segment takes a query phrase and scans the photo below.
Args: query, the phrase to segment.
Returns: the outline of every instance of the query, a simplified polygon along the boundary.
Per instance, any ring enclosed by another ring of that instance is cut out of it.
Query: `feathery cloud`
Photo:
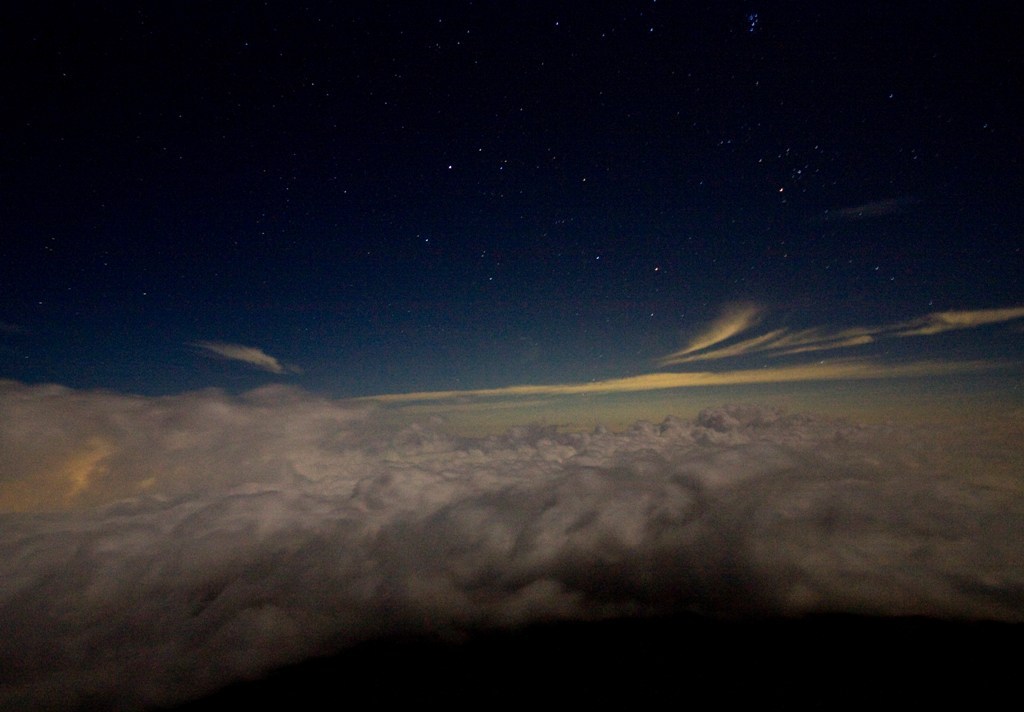
[[[712,371],[665,371],[581,383],[525,384],[485,389],[432,391],[375,395],[357,399],[382,403],[426,402],[621,393],[716,386],[824,381],[883,379],[936,376],[985,371],[1006,367],[1006,362],[997,360],[949,361],[927,360],[893,363],[864,358],[846,358],[765,368]],[[831,351],[865,345],[887,338],[929,335],[960,329],[966,329],[1024,318],[1024,307],[986,310],[937,312],[912,321],[877,327],[854,327],[832,331],[816,328],[793,331],[778,329],[733,343],[718,346],[752,329],[759,323],[765,310],[753,303],[730,306],[711,326],[691,340],[687,346],[659,360],[661,367],[759,354],[772,357]]]
[[[935,312],[924,317],[920,320],[907,325],[895,335],[904,336],[931,335],[954,330],[967,329],[1024,318],[1024,307],[981,310]]]
[[[294,373],[299,373],[300,369],[291,365],[284,365],[277,359],[267,354],[261,349],[254,347],[220,342],[200,341],[191,344],[201,349],[229,360],[238,361],[245,363],[262,370],[277,374]]]
[[[1013,321],[1024,318],[1024,307],[979,310],[935,312],[910,321],[871,327],[856,327],[832,331],[820,328],[791,331],[780,329],[714,349],[694,349],[689,346],[659,359],[657,363],[662,367],[700,361],[717,360],[754,354],[764,354],[768,356],[784,356],[817,351],[827,351],[864,345],[888,338],[932,335]],[[744,329],[734,331],[730,336],[737,336],[753,327],[752,322]],[[731,318],[731,312],[727,312],[719,321]],[[740,324],[733,319],[730,323]]]
[[[720,317],[713,322],[706,330],[694,337],[686,347],[669,356],[683,356],[704,350],[714,345],[727,340],[755,326],[759,321],[764,309],[757,305],[749,303],[741,303],[728,306]]]

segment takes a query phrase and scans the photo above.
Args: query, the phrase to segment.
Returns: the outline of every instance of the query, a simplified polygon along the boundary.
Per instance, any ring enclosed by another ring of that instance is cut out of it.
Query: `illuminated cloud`
[[[239,361],[269,372],[279,374],[301,372],[297,367],[283,365],[275,358],[267,354],[262,350],[255,347],[219,342],[200,341],[192,344],[192,345],[211,353],[230,360]]]
[[[1016,320],[1024,318],[1024,307],[982,310],[937,312],[928,315],[918,322],[907,325],[895,334],[899,336],[931,335],[949,331],[974,328],[982,326]]]
[[[701,351],[731,338],[755,326],[759,321],[763,308],[753,304],[744,303],[727,307],[722,315],[706,330],[691,340],[687,346],[666,358],[679,357]]]
[[[830,333],[821,329],[809,329],[793,332],[783,329],[777,330],[724,347],[681,358],[665,357],[659,361],[660,365],[671,365],[699,361],[716,360],[758,353],[765,353],[775,356],[843,348],[871,343],[877,338],[877,332],[866,328],[853,328]]]
[[[839,360],[816,362],[811,364],[716,372],[660,372],[620,378],[568,384],[522,385],[485,389],[417,392],[370,396],[356,400],[382,403],[454,400],[469,398],[487,398],[626,393],[670,389],[716,386],[817,381],[856,380],[933,376],[982,371],[997,368],[1005,364],[992,361],[951,362],[923,361],[898,364],[888,364],[867,360]]]
[[[668,371],[579,383],[555,384],[527,384],[485,389],[432,391],[376,395],[360,399],[382,403],[456,401],[463,399],[491,399],[622,393],[697,387],[819,381],[881,379],[950,375],[1000,368],[1008,364],[993,360],[957,361],[915,361],[892,364],[866,358],[822,360],[809,363],[762,368],[709,371]],[[809,329],[794,331],[780,329],[719,346],[757,326],[764,310],[754,305],[744,305],[730,308],[705,331],[691,341],[686,347],[658,360],[658,366],[667,366],[735,358],[757,354],[774,357],[833,351],[867,345],[886,338],[932,335],[948,331],[967,329],[1024,318],[1024,307],[986,310],[937,312],[913,321],[878,327],[855,327],[841,330]]]
[[[692,421],[639,422],[621,432],[568,433],[526,424],[487,438],[454,437],[437,424],[394,425],[383,410],[276,386],[233,397],[213,390],[158,399],[0,381],[0,612],[0,709],[124,709],[168,706],[277,667],[382,635],[462,632],[484,627],[696,611],[711,614],[767,616],[843,612],[1023,621],[1024,499],[1019,476],[1020,418],[1000,412],[962,432],[857,424],[746,406],[709,408]]]
[[[857,327],[834,331],[819,328],[796,331],[781,329],[716,348],[697,351],[689,347],[658,359],[659,366],[665,366],[759,354],[770,356],[781,356],[812,352],[833,350],[865,345],[887,338],[932,335],[951,331],[969,329],[1012,321],[1024,318],[1024,307],[981,310],[936,312],[912,321],[873,327]],[[755,325],[751,324],[745,329],[733,332],[731,336],[737,336]],[[728,312],[720,321],[729,320],[732,313]],[[729,323],[739,323],[732,319]]]
[[[720,348],[695,354],[691,352],[684,351],[676,352],[660,359],[658,363],[662,366],[734,357],[763,350],[765,348],[772,347],[787,334],[786,330],[780,329]]]

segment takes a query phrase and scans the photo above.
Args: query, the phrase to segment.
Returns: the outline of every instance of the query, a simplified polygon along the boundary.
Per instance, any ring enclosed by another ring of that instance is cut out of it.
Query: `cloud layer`
[[[592,619],[689,611],[734,615],[847,611],[1024,620],[1024,506],[1019,479],[1021,428],[1017,417],[977,435],[865,426],[738,405],[706,410],[694,421],[639,422],[625,432],[564,433],[528,425],[486,439],[450,437],[438,423],[390,427],[375,409],[274,386],[234,398],[212,390],[159,399],[4,382],[0,389],[0,588],[0,707],[72,707],[84,701],[126,709],[180,701],[269,668],[388,633],[446,631],[559,619]]]

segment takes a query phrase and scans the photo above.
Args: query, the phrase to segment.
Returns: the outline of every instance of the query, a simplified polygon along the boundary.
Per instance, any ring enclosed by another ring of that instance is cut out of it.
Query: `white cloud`
[[[283,365],[275,358],[267,354],[262,350],[255,347],[219,342],[200,341],[191,344],[205,351],[227,359],[246,363],[259,369],[278,374],[282,374],[290,372],[297,373],[301,371],[297,367]]]
[[[269,668],[382,634],[694,610],[712,613],[849,611],[1023,620],[1024,499],[1013,455],[1021,450],[1018,420],[978,436],[904,427],[871,427],[750,407],[707,409],[694,421],[641,422],[624,432],[565,433],[528,425],[486,438],[454,437],[435,425],[394,426],[375,408],[319,398],[294,389],[273,386],[234,398],[216,391],[150,398],[0,382],[0,568],[0,707],[71,707],[83,701],[114,707],[170,704]]]

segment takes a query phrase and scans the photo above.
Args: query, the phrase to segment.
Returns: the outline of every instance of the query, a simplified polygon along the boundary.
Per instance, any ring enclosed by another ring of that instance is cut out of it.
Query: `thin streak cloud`
[[[294,366],[282,364],[278,359],[265,353],[261,348],[220,342],[200,341],[191,344],[207,352],[229,360],[242,362],[259,369],[277,374],[294,373],[299,373],[300,369]]]
[[[691,340],[686,347],[670,356],[685,356],[708,348],[731,338],[757,325],[764,308],[753,304],[745,303],[727,307],[723,314],[707,329]]]
[[[949,311],[932,313],[912,325],[907,325],[906,329],[895,335],[902,336],[931,335],[953,330],[968,329],[986,325],[1011,321],[1024,318],[1024,307],[963,311]]]
[[[672,355],[665,357],[657,362],[662,366],[702,361],[717,360],[758,353],[766,353],[775,356],[836,349],[867,344],[876,340],[878,334],[876,330],[865,328],[854,328],[831,333],[820,329],[808,329],[792,332],[780,329],[727,346],[712,350],[679,358]]]
[[[381,402],[425,402],[457,400],[463,398],[539,397],[563,395],[623,393],[714,386],[821,381],[880,379],[935,376],[984,371],[1005,367],[1007,363],[995,360],[953,361],[916,361],[894,364],[862,358],[831,360],[769,368],[690,372],[659,372],[581,383],[551,384],[526,384],[487,389],[432,391],[375,395],[360,399]],[[834,331],[814,328],[791,332],[779,329],[720,347],[714,347],[749,330],[758,324],[765,309],[756,305],[744,304],[731,307],[706,330],[697,336],[684,348],[659,360],[659,367],[761,354],[774,357],[835,350],[865,345],[886,338],[928,335],[1001,323],[1024,318],[1024,307],[982,310],[937,312],[912,321],[877,327],[855,327]]]
[[[693,354],[685,354],[677,352],[661,359],[659,365],[667,365],[687,363],[698,361],[711,360],[732,357],[758,351],[764,348],[772,347],[780,341],[786,334],[785,329],[778,329],[760,336],[754,337],[708,352]]]
[[[659,359],[657,363],[661,367],[701,361],[716,360],[756,354],[783,356],[818,351],[827,351],[864,345],[886,338],[935,335],[941,333],[1009,322],[1024,318],[1024,307],[994,309],[935,312],[911,321],[872,327],[857,327],[836,331],[810,329],[793,332],[781,329],[715,349],[697,351],[689,346]],[[750,324],[746,329],[734,332],[731,336],[737,336],[754,325]],[[731,316],[728,311],[717,323],[722,322]]]
[[[488,398],[622,393],[697,387],[816,381],[857,380],[934,376],[983,371],[998,368],[1006,364],[994,361],[949,362],[923,361],[893,365],[865,360],[846,360],[764,369],[751,369],[720,372],[659,372],[621,378],[570,384],[520,385],[489,389],[434,391],[371,396],[359,399],[380,402],[442,401],[463,398]]]

